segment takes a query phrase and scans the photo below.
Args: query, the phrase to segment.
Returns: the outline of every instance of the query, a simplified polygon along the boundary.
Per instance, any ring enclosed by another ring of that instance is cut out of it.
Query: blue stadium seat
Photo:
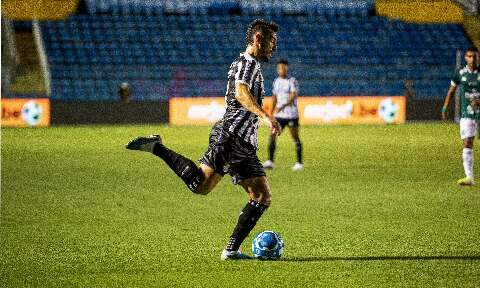
[[[117,99],[116,91],[121,82],[126,81],[131,83],[135,99],[164,99],[171,96],[222,96],[225,91],[226,72],[230,64],[244,48],[244,41],[237,36],[242,35],[253,16],[249,15],[235,16],[219,14],[213,16],[202,12],[191,15],[164,15],[163,11],[173,9],[170,1],[131,1],[121,0],[95,1],[87,1],[90,15],[77,15],[61,21],[47,21],[41,23],[46,50],[51,69],[54,99],[76,100],[94,100]],[[266,91],[270,94],[271,82],[275,76],[274,62],[281,58],[288,58],[291,64],[291,73],[299,79],[302,95],[403,95],[403,82],[408,79],[413,80],[420,97],[443,97],[445,86],[454,67],[456,50],[463,50],[470,44],[459,24],[411,24],[376,16],[367,16],[373,1],[359,1],[354,6],[352,1],[334,1],[336,6],[332,8],[308,1],[287,1],[288,7],[283,7],[275,1],[242,0],[242,9],[260,7],[274,9],[269,17],[282,25],[278,35],[278,53],[271,62],[263,65]],[[297,12],[308,6],[309,15],[285,15],[277,13],[279,6],[283,12]],[[201,3],[212,3],[206,0]]]

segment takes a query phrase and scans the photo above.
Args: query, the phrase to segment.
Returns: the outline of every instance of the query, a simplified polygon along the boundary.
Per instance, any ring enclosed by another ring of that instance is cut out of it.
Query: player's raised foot
[[[292,168],[293,171],[298,171],[303,170],[304,167],[302,163],[297,162],[297,164],[296,162]]]
[[[229,260],[246,260],[253,259],[252,257],[239,251],[231,251],[223,250],[220,258],[222,261]]]
[[[149,135],[151,136],[142,137],[138,137],[130,141],[126,146],[127,149],[132,150],[136,150],[148,152],[152,152],[155,144],[157,143],[162,144],[162,141],[159,135]]]
[[[268,169],[274,169],[275,167],[275,165],[273,161],[269,160],[265,161],[263,164],[263,168]]]
[[[471,186],[475,185],[475,183],[473,179],[469,177],[464,177],[466,178],[459,179],[457,182],[458,185],[465,186]]]

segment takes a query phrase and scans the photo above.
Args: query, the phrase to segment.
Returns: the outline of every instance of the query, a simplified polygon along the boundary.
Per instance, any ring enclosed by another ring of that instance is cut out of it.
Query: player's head
[[[288,61],[285,59],[280,59],[277,63],[276,67],[277,73],[281,78],[286,78],[288,74]]]
[[[271,58],[273,53],[276,49],[276,33],[278,30],[278,26],[276,23],[263,20],[264,19],[256,19],[249,25],[246,34],[246,42],[247,46],[252,46],[256,51],[256,57],[261,61],[267,61]]]
[[[465,53],[465,59],[466,63],[470,66],[474,65],[478,63],[479,53],[478,49],[474,46],[472,46],[468,48]]]

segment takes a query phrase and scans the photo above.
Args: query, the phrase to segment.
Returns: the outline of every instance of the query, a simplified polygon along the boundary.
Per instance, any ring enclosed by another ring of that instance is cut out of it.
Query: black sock
[[[257,222],[262,215],[264,211],[268,208],[268,206],[252,200],[251,199],[243,209],[240,215],[236,226],[231,236],[226,248],[227,251],[237,251],[240,247],[242,243],[251,231],[255,226]]]
[[[163,145],[158,143],[154,145],[153,154],[159,157],[164,160],[167,165],[182,179],[191,191],[195,193],[198,186],[204,179],[203,173],[199,167],[191,160],[169,149]]]
[[[274,155],[276,147],[276,139],[274,137],[270,137],[269,140],[269,158],[270,161],[274,162]]]
[[[296,141],[295,142],[296,147],[297,161],[298,163],[302,163],[302,144],[300,140]]]

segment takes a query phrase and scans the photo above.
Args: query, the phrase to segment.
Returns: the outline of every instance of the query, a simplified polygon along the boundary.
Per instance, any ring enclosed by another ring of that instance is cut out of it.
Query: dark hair
[[[257,19],[255,20],[249,24],[246,34],[246,42],[247,46],[251,44],[253,44],[253,36],[254,36],[256,32],[261,32],[263,36],[264,35],[268,34],[272,34],[278,31],[278,26],[276,23],[267,21],[262,19]]]
[[[471,52],[478,53],[479,51],[477,47],[473,46],[469,47],[466,51],[467,52]]]
[[[280,64],[288,65],[288,60],[284,59],[280,59],[277,63],[277,65]]]

